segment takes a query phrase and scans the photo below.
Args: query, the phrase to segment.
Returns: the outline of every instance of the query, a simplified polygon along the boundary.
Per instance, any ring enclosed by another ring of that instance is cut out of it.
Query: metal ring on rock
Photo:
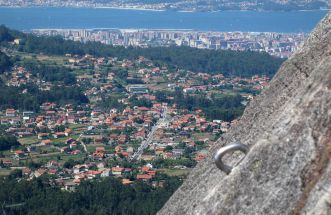
[[[246,155],[249,150],[249,147],[239,142],[235,142],[237,143],[230,144],[219,149],[215,155],[214,158],[216,166],[221,170],[228,174],[231,172],[233,167],[227,165],[223,163],[222,158],[223,158],[225,154],[237,151],[241,151],[242,152]]]

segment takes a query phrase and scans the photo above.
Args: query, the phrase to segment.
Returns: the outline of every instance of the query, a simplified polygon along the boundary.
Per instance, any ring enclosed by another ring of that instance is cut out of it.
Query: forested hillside
[[[9,57],[5,54],[0,51],[0,73],[2,73],[9,68],[12,64],[12,63]]]
[[[60,104],[70,103],[75,104],[83,104],[88,102],[87,98],[82,92],[80,88],[67,86],[65,87],[53,87],[48,91],[42,91],[38,89],[36,85],[27,85],[19,87],[9,87],[4,85],[0,83],[0,109],[13,108],[23,110],[30,110],[38,112],[40,105],[44,102],[57,102]],[[26,93],[21,93],[24,91]]]
[[[38,178],[31,181],[23,180],[19,182],[11,178],[19,177],[21,173],[19,170],[6,179],[0,179],[0,200],[4,207],[2,210],[8,215],[14,214],[53,215],[70,214],[74,215],[79,214],[103,215],[107,214],[130,215],[142,215],[155,214],[163,205],[181,183],[177,178],[169,178],[162,188],[152,188],[152,186],[142,182],[131,186],[122,185],[117,179],[109,178],[96,182],[86,181],[79,186],[76,192],[62,192],[59,188],[49,185],[47,177]]]
[[[33,53],[41,53],[53,55],[63,55],[67,53],[81,55],[90,54],[99,57],[104,56],[108,56],[131,59],[143,56],[161,64],[167,64],[173,67],[177,67],[198,72],[222,73],[227,76],[239,76],[246,77],[258,74],[272,76],[276,72],[283,60],[269,55],[265,53],[260,53],[248,51],[212,50],[204,50],[187,47],[169,47],[137,48],[131,47],[127,48],[121,47],[115,47],[95,42],[81,43],[63,39],[60,37],[40,37],[30,34],[26,34],[8,29],[4,26],[0,26],[0,38],[21,38],[20,46],[16,46],[18,50]]]

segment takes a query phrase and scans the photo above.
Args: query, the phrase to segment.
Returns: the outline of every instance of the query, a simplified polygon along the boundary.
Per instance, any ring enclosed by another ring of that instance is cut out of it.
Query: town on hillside
[[[81,182],[87,180],[97,180],[104,177],[112,177],[119,178],[123,184],[131,184],[137,181],[146,181],[156,187],[163,186],[165,175],[185,177],[196,163],[205,159],[209,145],[215,141],[232,126],[239,122],[244,107],[264,88],[268,87],[269,77],[264,76],[242,77],[224,77],[221,73],[215,74],[201,72],[197,73],[161,65],[143,57],[133,60],[113,58],[100,58],[90,55],[81,56],[68,54],[54,58],[42,55],[34,55],[16,52],[25,61],[31,60],[62,64],[73,70],[75,80],[67,81],[75,88],[83,89],[83,94],[88,98],[88,102],[74,103],[62,102],[62,100],[45,101],[34,110],[5,107],[0,112],[1,129],[18,139],[19,144],[0,152],[0,174],[5,175],[16,170],[21,170],[23,177],[27,180],[47,175],[53,180],[55,184],[65,190],[74,191]],[[42,92],[48,92],[55,87],[64,87],[61,81],[52,81],[35,74],[34,68],[27,63],[14,65],[10,71],[3,74],[6,86],[19,88],[23,87],[21,94],[27,94],[34,89],[24,87],[33,84]]]

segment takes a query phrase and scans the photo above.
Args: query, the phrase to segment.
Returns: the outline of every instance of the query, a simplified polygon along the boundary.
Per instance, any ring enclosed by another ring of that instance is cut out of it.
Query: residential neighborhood
[[[206,99],[212,100],[235,94],[242,98],[239,104],[244,107],[262,89],[268,86],[269,78],[265,76],[255,76],[248,78],[235,77],[231,78],[225,77],[221,74],[195,73],[184,70],[174,70],[164,66],[158,66],[144,57],[134,60],[111,58],[99,58],[89,55],[81,57],[67,54],[62,59],[67,67],[77,69],[76,86],[84,88],[84,94],[88,97],[89,103],[77,105],[73,103],[62,104],[54,102],[44,102],[37,111],[8,108],[1,111],[0,118],[1,126],[6,127],[6,133],[16,136],[21,145],[0,153],[1,166],[0,171],[4,173],[16,169],[20,169],[27,180],[47,175],[53,178],[55,184],[68,191],[73,191],[83,180],[95,180],[105,177],[113,177],[120,178],[123,184],[131,184],[137,181],[147,181],[156,186],[162,186],[162,175],[185,177],[196,163],[205,159],[209,145],[216,140],[232,126],[238,123],[239,118],[232,118],[228,120],[209,117],[203,108],[195,107],[184,108],[177,101],[179,97],[188,98],[202,96]],[[18,87],[31,83],[37,85],[41,91],[49,91],[56,82],[42,80],[33,74],[34,72],[22,66],[14,66],[11,72],[6,74],[7,85]],[[30,89],[24,89],[22,93],[26,92]]]

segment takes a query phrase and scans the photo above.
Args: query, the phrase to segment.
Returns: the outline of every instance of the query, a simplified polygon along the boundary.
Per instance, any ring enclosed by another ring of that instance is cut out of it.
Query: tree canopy
[[[69,103],[76,104],[81,104],[88,103],[88,98],[83,94],[81,89],[77,87],[72,86],[60,87],[57,86],[53,87],[48,91],[44,91],[40,90],[36,85],[31,84],[27,85],[23,85],[19,87],[10,87],[0,83],[0,109],[13,108],[23,110],[39,111],[40,105],[45,102],[56,102],[60,104],[65,104]],[[27,91],[23,94],[22,91]]]
[[[148,184],[143,182],[138,182],[132,185],[122,185],[117,179],[111,178],[106,178],[99,181],[85,181],[80,184],[75,192],[62,191],[55,186],[51,186],[47,178],[43,177],[30,181],[22,180],[18,182],[10,178],[0,181],[0,201],[10,205],[21,204],[16,207],[8,207],[4,209],[8,215],[15,214],[41,214],[57,215],[66,214],[90,214],[96,215],[100,214],[143,215],[155,214],[163,205],[182,182],[177,178],[168,178],[164,183],[163,187],[155,188]]]
[[[21,144],[17,141],[16,137],[9,135],[2,136],[1,134],[0,139],[0,151],[7,150],[11,149],[11,147],[19,146]]]
[[[114,57],[132,59],[143,56],[161,64],[166,64],[175,68],[177,67],[197,72],[223,73],[227,76],[241,76],[245,77],[260,74],[272,76],[278,69],[283,60],[279,58],[273,57],[266,53],[261,53],[249,51],[212,50],[204,49],[199,49],[187,47],[154,47],[146,48],[113,46],[102,44],[98,42],[92,42],[82,43],[69,40],[65,40],[59,36],[38,36],[31,34],[26,34],[6,29],[12,37],[16,36],[22,40],[18,48],[19,50],[34,53],[41,53],[53,55],[75,54],[80,55],[90,54],[99,57]]]
[[[12,63],[9,57],[4,53],[0,51],[0,74],[4,72],[9,69],[12,65]]]

